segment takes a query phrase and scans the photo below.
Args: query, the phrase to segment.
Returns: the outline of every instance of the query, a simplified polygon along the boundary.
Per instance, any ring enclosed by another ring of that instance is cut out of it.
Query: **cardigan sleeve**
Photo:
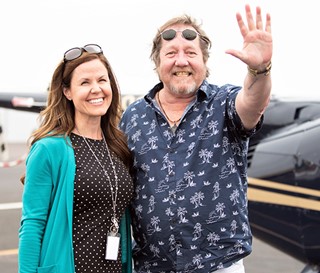
[[[26,162],[26,176],[22,200],[23,205],[22,210],[21,224],[19,232],[19,273],[36,273],[39,264],[41,244],[48,216],[52,189],[51,166],[50,158],[45,146],[37,143],[35,143],[31,148],[31,149]]]

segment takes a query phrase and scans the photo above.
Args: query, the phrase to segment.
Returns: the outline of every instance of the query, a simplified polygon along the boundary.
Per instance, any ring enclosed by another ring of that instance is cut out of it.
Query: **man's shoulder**
[[[228,84],[220,85],[209,83],[206,79],[202,84],[199,89],[200,90],[205,94],[206,94],[207,98],[209,98],[225,96],[231,93],[237,93],[240,89],[241,91],[241,86],[239,86],[232,84]]]
[[[141,97],[127,106],[123,113],[122,118],[123,119],[128,116],[131,116],[134,112],[138,113],[140,110],[141,109],[145,109],[145,108],[147,104],[144,97]]]

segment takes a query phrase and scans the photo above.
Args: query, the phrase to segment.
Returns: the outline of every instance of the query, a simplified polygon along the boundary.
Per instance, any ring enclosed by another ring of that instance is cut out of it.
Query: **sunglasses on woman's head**
[[[82,55],[84,51],[90,53],[94,53],[98,54],[103,53],[102,49],[99,45],[95,44],[88,44],[82,47],[75,47],[68,50],[64,53],[64,62],[70,61],[78,58]]]
[[[179,31],[173,29],[169,29],[160,33],[161,36],[164,40],[169,41],[175,38],[177,33],[178,32],[180,32],[183,38],[190,41],[195,39],[199,34],[199,36],[201,35],[197,32],[191,29],[186,29],[182,31]]]

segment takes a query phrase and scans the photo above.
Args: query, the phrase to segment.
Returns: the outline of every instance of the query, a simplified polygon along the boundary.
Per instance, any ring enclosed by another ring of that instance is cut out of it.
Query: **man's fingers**
[[[245,6],[246,14],[246,15],[248,27],[249,30],[254,30],[256,27],[251,11],[250,6],[248,5]]]
[[[263,30],[263,25],[261,13],[261,9],[262,8],[258,7],[256,9],[256,28],[260,30]]]
[[[266,18],[266,24],[265,31],[269,33],[271,33],[271,17],[269,13],[267,13]]]
[[[237,13],[236,16],[239,28],[242,35],[244,38],[247,35],[248,31],[247,27],[244,22],[240,13]]]

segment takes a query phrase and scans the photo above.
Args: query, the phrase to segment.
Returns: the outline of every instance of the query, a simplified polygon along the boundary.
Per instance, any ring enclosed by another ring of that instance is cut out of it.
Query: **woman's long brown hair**
[[[122,113],[120,89],[115,75],[110,64],[104,55],[84,52],[80,57],[74,60],[65,62],[62,60],[55,70],[53,75],[47,97],[47,105],[45,109],[40,112],[39,118],[41,121],[39,128],[35,131],[34,131],[29,140],[30,146],[44,137],[62,135],[66,137],[70,135],[75,126],[74,115],[75,117],[75,111],[73,103],[66,98],[63,92],[64,87],[69,89],[74,69],[81,64],[95,59],[99,59],[104,64],[107,69],[112,89],[112,102],[106,114],[101,117],[101,128],[109,147],[124,163],[131,171],[133,162],[133,157],[127,145],[126,137],[122,131],[118,128],[119,121]],[[20,180],[23,184],[26,176],[23,175]]]

